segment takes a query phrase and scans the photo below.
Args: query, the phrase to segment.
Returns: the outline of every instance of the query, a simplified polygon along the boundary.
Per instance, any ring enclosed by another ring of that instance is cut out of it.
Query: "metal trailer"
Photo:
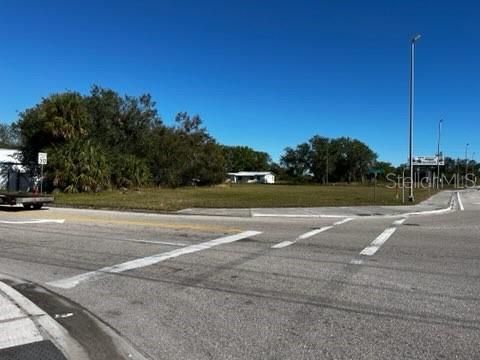
[[[32,193],[10,193],[2,192],[0,195],[0,205],[8,205],[12,206],[17,205],[21,205],[27,209],[41,209],[44,204],[53,203],[55,197],[47,195]]]

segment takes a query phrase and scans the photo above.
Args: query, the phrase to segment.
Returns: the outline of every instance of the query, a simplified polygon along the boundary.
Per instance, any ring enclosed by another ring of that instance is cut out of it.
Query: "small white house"
[[[245,171],[237,172],[228,173],[229,179],[231,183],[253,183],[274,184],[275,182],[275,176],[273,173],[269,172]]]

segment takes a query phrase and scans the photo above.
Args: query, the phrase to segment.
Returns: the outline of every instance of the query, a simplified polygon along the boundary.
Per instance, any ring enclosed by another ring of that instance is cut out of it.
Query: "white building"
[[[237,172],[228,173],[229,179],[233,183],[253,183],[274,184],[275,182],[275,176],[273,173],[269,172],[245,171]]]

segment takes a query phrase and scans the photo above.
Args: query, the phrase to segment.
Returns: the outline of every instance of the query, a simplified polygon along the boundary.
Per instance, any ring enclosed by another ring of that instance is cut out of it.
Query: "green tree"
[[[11,125],[0,123],[0,147],[5,148],[9,148],[14,149],[19,148],[20,144],[20,140],[19,133],[17,129],[14,125]]]
[[[281,158],[281,164],[285,167],[287,175],[294,180],[300,181],[304,181],[307,175],[311,174],[311,156],[312,154],[310,146],[308,143],[303,143],[298,145],[295,149],[288,147],[284,150],[284,153]]]
[[[91,122],[83,98],[79,93],[73,92],[66,92],[59,94],[54,94],[46,98],[42,99],[41,103],[22,112],[16,125],[20,132],[21,136],[23,160],[27,164],[35,164],[38,153],[50,147],[59,146],[71,140],[82,138],[87,138],[91,128]]]
[[[222,146],[222,152],[225,159],[226,167],[227,172],[250,171],[269,171],[271,164],[271,158],[267,153],[258,151],[246,146]]]
[[[48,168],[50,172],[49,180],[54,188],[59,188],[67,192],[80,192],[99,191],[110,186],[110,167],[102,148],[88,140],[75,139],[67,143],[53,146],[49,152],[50,154]]]
[[[128,96],[122,97],[116,92],[110,89],[105,89],[95,85],[91,88],[90,96],[86,97],[86,104],[88,111],[94,130],[91,137],[99,143],[104,144],[109,151],[110,155],[115,154],[130,154],[139,157],[147,157],[149,150],[149,138],[154,128],[163,127],[162,122],[155,107],[155,103],[149,94],[145,94],[138,97]]]
[[[179,113],[176,117],[177,126],[170,128],[157,128],[153,133],[149,158],[154,180],[158,185],[177,186],[197,184],[206,185],[217,183],[223,181],[225,177],[225,166],[221,148],[202,126],[202,119],[197,115],[191,117],[186,113]]]
[[[329,176],[334,168],[335,164],[332,157],[330,153],[331,149],[330,143],[330,139],[316,135],[309,140],[309,142],[311,149],[311,170],[314,176],[315,181],[318,182],[326,183]]]

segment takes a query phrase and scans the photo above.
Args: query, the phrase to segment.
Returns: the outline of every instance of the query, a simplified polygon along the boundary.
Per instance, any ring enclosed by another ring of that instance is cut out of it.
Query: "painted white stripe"
[[[402,218],[402,219],[397,220],[392,223],[395,225],[400,225],[404,223],[407,219],[406,218]]]
[[[321,229],[316,229],[303,234],[299,236],[298,236],[297,240],[302,240],[307,239],[313,236],[331,229],[334,226],[326,226],[324,227],[319,228]]]
[[[463,203],[461,199],[460,192],[455,193],[457,194],[458,203],[459,205],[460,211],[464,211],[464,207]]]
[[[336,225],[335,226],[343,224],[353,220],[355,219],[351,217],[349,218],[347,218],[336,222],[332,225]]]
[[[62,319],[74,316],[74,313],[67,313],[63,314],[55,314],[54,318],[56,319],[60,318]]]
[[[300,240],[308,239],[309,238],[313,236],[333,228],[333,224],[332,226],[326,226],[319,229],[316,229],[303,234],[299,236],[293,241],[284,241],[280,243],[274,245],[270,248],[283,248],[291,245],[294,244]]]
[[[363,255],[370,256],[376,253],[379,249],[393,234],[396,230],[398,228],[394,227],[390,227],[392,228],[388,228],[381,233],[371,244],[360,252],[360,255]]]
[[[294,241],[284,241],[282,242],[272,246],[272,248],[282,248],[286,247],[295,243]]]
[[[213,240],[164,253],[142,258],[111,266],[102,268],[98,270],[89,272],[68,278],[50,282],[46,285],[67,289],[73,288],[82,282],[96,278],[97,278],[105,274],[114,274],[148,266],[170,259],[180,256],[206,250],[213,247],[233,242],[260,234],[262,232],[254,231],[246,231],[241,233],[220,238]]]
[[[0,220],[0,223],[7,224],[34,224],[53,223],[57,223],[62,224],[66,221],[63,219],[41,219],[37,220],[33,220],[17,221]]]

